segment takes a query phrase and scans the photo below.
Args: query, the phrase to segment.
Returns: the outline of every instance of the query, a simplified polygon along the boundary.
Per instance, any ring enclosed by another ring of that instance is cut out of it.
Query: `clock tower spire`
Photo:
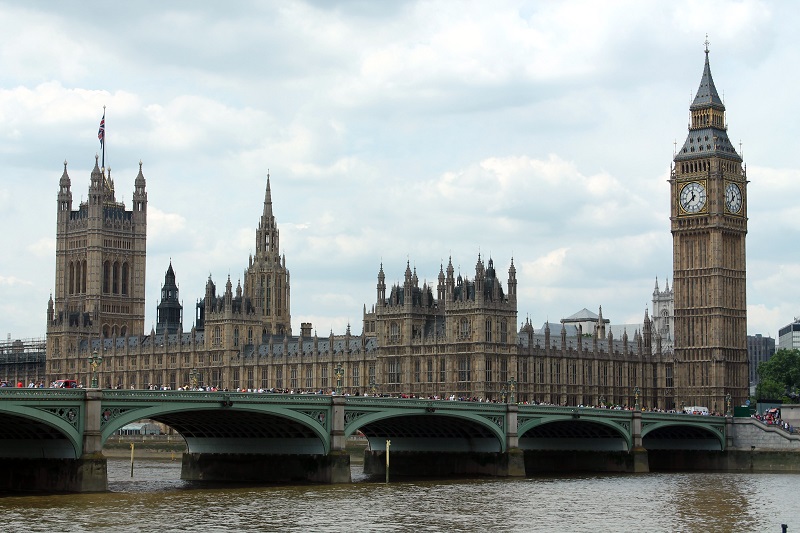
[[[705,62],[699,88],[690,107],[691,122],[686,140],[674,158],[670,179],[671,199],[671,229],[673,237],[673,273],[674,306],[675,402],[687,405],[700,405],[719,412],[727,412],[730,406],[741,404],[748,396],[745,241],[747,230],[747,179],[743,161],[728,137],[724,105],[715,87],[710,68],[707,38],[705,44]]]

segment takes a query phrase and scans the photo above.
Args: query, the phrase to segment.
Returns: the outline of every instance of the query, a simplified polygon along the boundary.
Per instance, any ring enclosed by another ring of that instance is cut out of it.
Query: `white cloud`
[[[508,2],[457,4],[447,2],[218,4],[119,7],[101,17],[93,6],[0,5],[0,140],[0,225],[17,230],[0,236],[2,281],[32,279],[38,295],[19,299],[9,327],[28,337],[44,331],[42,315],[54,269],[55,196],[64,158],[68,160],[75,206],[86,195],[102,105],[108,106],[107,165],[113,166],[118,198],[129,199],[141,159],[148,189],[147,325],[154,320],[159,287],[171,258],[179,278],[187,328],[210,273],[221,288],[230,272],[234,285],[246,267],[263,204],[267,171],[271,174],[275,214],[292,279],[292,311],[295,330],[303,316],[340,333],[349,319],[356,333],[363,304],[373,304],[376,271],[383,260],[388,280],[401,279],[407,261],[416,266],[421,279],[433,280],[449,255],[470,278],[479,252],[504,273],[513,254],[518,269],[521,317],[531,315],[536,324],[600,305],[612,321],[641,320],[656,277],[671,277],[668,176],[673,141],[683,142],[689,101],[699,82],[704,58],[702,43],[708,30],[716,85],[725,94],[731,138],[743,138],[748,169],[748,278],[749,329],[775,331],[796,313],[791,281],[800,263],[797,226],[800,171],[796,170],[793,126],[800,111],[792,89],[798,13],[781,5],[746,0],[737,2]],[[707,28],[710,13],[720,24]]]

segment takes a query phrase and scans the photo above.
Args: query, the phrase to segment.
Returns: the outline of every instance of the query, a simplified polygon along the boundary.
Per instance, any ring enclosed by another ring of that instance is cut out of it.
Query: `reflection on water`
[[[154,529],[161,531],[280,531],[284,532],[333,531],[423,531],[427,532],[518,531],[621,531],[658,531],[781,532],[780,523],[789,524],[789,531],[800,531],[800,514],[795,495],[800,479],[798,474],[719,474],[715,473],[555,476],[508,480],[488,479],[393,482],[388,484],[366,481],[358,466],[353,467],[354,484],[253,487],[203,486],[180,481],[180,461],[136,460],[133,479],[130,475],[130,462],[123,459],[108,459],[110,493],[82,495],[18,496],[0,498],[0,514],[4,531],[132,531]]]

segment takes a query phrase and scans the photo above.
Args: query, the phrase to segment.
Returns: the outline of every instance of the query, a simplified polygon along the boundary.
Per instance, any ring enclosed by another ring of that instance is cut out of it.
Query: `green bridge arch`
[[[319,441],[318,453],[328,454],[331,448],[330,429],[331,414],[330,397],[306,395],[285,396],[248,393],[200,392],[165,392],[161,395],[137,395],[125,392],[117,394],[112,391],[105,391],[102,412],[102,443],[106,442],[114,433],[126,425],[141,419],[152,419],[166,424],[173,428],[186,439],[190,453],[204,437],[191,437],[180,431],[182,414],[191,417],[196,413],[223,414],[233,423],[239,422],[239,440],[248,439],[245,435],[250,434],[252,439],[263,433],[264,427],[254,427],[249,430],[241,425],[249,423],[272,423],[277,419],[305,429],[306,438],[311,435]],[[211,427],[214,419],[207,421],[204,431],[218,445],[224,445],[227,439],[213,437],[218,431]],[[259,453],[257,449],[243,451],[240,444],[237,448],[237,453]],[[310,448],[300,449],[294,453],[308,453]],[[233,445],[237,437],[231,437],[228,444]],[[273,433],[279,433],[280,428],[273,427]],[[223,447],[217,453],[227,453]]]
[[[9,432],[15,432],[19,436],[37,437],[39,438],[18,439],[16,446],[11,446],[6,442],[1,456],[31,457],[52,456],[75,459],[83,455],[83,440],[85,417],[85,407],[83,391],[55,391],[51,401],[43,402],[41,394],[37,394],[35,389],[12,389],[13,393],[5,393],[10,401],[0,401],[0,418],[4,427],[5,441],[11,441]],[[21,419],[26,421],[24,430],[12,422]]]
[[[540,428],[549,424],[566,423],[581,425],[595,424],[609,429],[621,439],[625,446],[625,451],[631,450],[633,446],[633,438],[630,418],[620,420],[616,417],[596,416],[596,413],[588,413],[571,410],[567,412],[555,412],[549,413],[545,410],[536,415],[531,415],[520,413],[519,418],[521,422],[518,428],[518,435],[520,440],[524,439],[529,431],[536,428]]]
[[[372,398],[357,399],[352,397],[348,399],[344,417],[345,424],[344,435],[348,437],[378,422],[393,420],[399,422],[393,426],[402,431],[403,419],[417,423],[429,420],[431,424],[441,423],[445,419],[466,422],[474,429],[479,428],[483,431],[475,432],[475,437],[485,439],[490,435],[496,443],[498,452],[507,452],[505,404],[497,404],[490,409],[479,409],[477,404],[467,404],[465,409],[463,402],[453,403],[446,401],[376,399]],[[443,427],[438,436],[439,439],[456,439],[465,437],[452,437]],[[380,442],[378,437],[368,438],[371,445]]]

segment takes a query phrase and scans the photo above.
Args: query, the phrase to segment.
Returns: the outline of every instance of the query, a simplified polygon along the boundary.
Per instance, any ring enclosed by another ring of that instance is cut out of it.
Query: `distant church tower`
[[[670,179],[671,195],[671,228],[673,236],[673,277],[675,324],[674,346],[676,383],[675,398],[686,405],[702,405],[721,412],[727,409],[726,396],[731,395],[731,405],[740,405],[748,396],[745,241],[747,230],[747,178],[743,161],[728,138],[725,107],[716,90],[710,70],[707,41],[704,68],[699,88],[690,107],[691,121],[686,141],[675,157]]]
[[[114,186],[109,169],[98,168],[98,156],[91,174],[88,200],[79,204],[77,211],[72,209],[71,182],[65,161],[57,199],[56,272],[54,297],[49,298],[47,317],[47,372],[50,377],[73,377],[84,361],[76,362],[78,342],[91,338],[138,335],[144,332],[145,299],[147,193],[141,162],[134,186],[132,209],[127,211],[124,204],[116,201]]]
[[[176,282],[176,278],[171,261],[170,262],[161,291],[161,300],[157,308],[157,316],[156,335],[182,333],[183,309],[179,299],[179,290]]]

